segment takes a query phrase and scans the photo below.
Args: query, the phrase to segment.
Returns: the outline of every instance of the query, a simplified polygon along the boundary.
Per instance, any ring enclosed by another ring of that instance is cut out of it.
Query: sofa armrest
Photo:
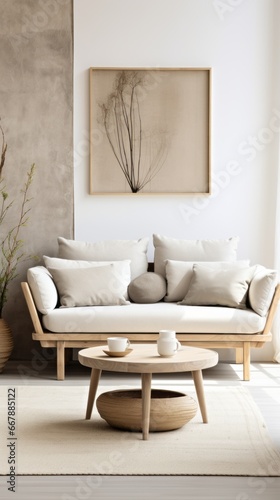
[[[278,272],[274,269],[268,269],[261,265],[257,265],[256,270],[250,284],[249,288],[249,292],[248,296],[250,305],[255,312],[261,316],[267,316],[269,310],[271,306],[272,301],[278,281]]]
[[[45,314],[56,308],[58,301],[58,295],[57,290],[51,275],[45,266],[36,266],[35,267],[29,268],[27,272],[27,281],[31,291],[35,305],[37,309],[40,313]]]
[[[39,334],[43,334],[44,333],[39,317],[37,309],[35,305],[31,291],[29,286],[27,282],[22,282],[21,285],[22,289],[26,302],[33,324],[35,332]]]
[[[266,335],[269,334],[271,329],[274,318],[279,304],[280,296],[280,283],[278,283],[275,289],[275,291],[270,307],[268,314],[266,324],[262,334]]]

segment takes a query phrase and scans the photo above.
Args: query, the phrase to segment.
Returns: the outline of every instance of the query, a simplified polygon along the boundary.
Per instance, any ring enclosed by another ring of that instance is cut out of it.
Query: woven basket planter
[[[10,356],[13,349],[13,339],[11,331],[8,325],[4,319],[0,319],[0,373],[2,373],[7,362]]]
[[[194,399],[187,395],[179,392],[166,390],[151,389],[151,399],[150,422],[149,431],[165,431],[177,429],[181,427],[191,420],[195,416],[197,409],[197,403]],[[134,431],[142,431],[142,407],[141,390],[133,389],[131,390],[118,390],[106,392],[100,395],[97,399],[96,403],[99,414],[110,425],[117,428]]]

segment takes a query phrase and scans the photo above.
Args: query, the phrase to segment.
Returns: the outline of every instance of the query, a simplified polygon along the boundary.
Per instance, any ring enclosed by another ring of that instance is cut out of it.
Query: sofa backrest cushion
[[[165,277],[165,262],[167,259],[181,261],[190,261],[194,262],[199,261],[235,261],[237,257],[237,249],[239,238],[235,237],[225,240],[185,240],[162,236],[158,234],[153,234],[153,241],[155,249],[154,256],[154,270]]]
[[[261,316],[265,316],[267,313],[271,303],[275,290],[278,280],[278,275],[277,271],[272,269],[268,269],[260,265],[256,265],[256,271],[251,282],[249,290],[249,296],[248,296],[250,305],[255,312]]]
[[[68,259],[94,261],[108,261],[131,260],[131,278],[133,279],[147,271],[148,264],[147,253],[149,238],[144,238],[136,240],[110,240],[94,242],[85,242],[66,239],[62,237],[58,238],[59,251],[58,258]]]
[[[32,294],[36,307],[42,314],[46,314],[52,310],[57,306],[58,300],[58,295],[56,287],[54,283],[51,275],[47,269],[43,266],[36,266],[27,270],[27,281],[31,290]]]
[[[79,268],[49,269],[58,290],[61,306],[68,307],[93,306],[125,305],[130,303],[127,299],[127,289],[130,279],[130,261],[122,261],[120,262],[112,263],[102,266]],[[122,269],[125,265],[127,268],[126,272]]]
[[[129,297],[133,302],[138,303],[154,303],[158,302],[163,299],[166,294],[166,280],[160,275],[154,272],[148,272],[143,274],[132,280],[128,287],[128,293]]]
[[[167,293],[164,299],[167,302],[173,302],[182,301],[186,294],[189,288],[193,273],[193,267],[196,262],[190,262],[166,260],[166,266]],[[250,261],[246,260],[242,261],[228,262],[200,262],[199,264],[218,270],[221,269],[230,269],[234,270],[249,267]]]

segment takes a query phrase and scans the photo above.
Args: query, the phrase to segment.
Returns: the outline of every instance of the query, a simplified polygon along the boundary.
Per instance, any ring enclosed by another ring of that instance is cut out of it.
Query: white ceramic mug
[[[157,341],[157,347],[159,355],[165,357],[173,356],[178,350],[181,346],[180,342],[176,339],[176,332],[172,330],[160,330],[159,335],[159,337]]]
[[[107,337],[107,342],[109,351],[116,352],[123,352],[130,346],[130,342],[128,338],[122,337],[109,337],[108,339]]]

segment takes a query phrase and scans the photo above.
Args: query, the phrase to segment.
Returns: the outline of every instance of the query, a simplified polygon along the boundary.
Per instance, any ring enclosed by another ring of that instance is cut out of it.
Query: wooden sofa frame
[[[234,348],[236,351],[236,363],[243,363],[243,380],[250,381],[250,352],[251,348],[260,348],[272,339],[271,329],[280,297],[280,284],[278,284],[275,290],[274,296],[268,313],[266,323],[263,331],[255,334],[205,334],[177,333],[176,336],[182,345],[186,345],[207,348]],[[44,330],[29,286],[27,282],[21,282],[23,292],[34,327],[32,338],[40,343],[43,348],[57,348],[57,380],[64,380],[65,376],[65,348],[85,348],[95,346],[103,345],[107,342],[107,337],[112,335],[112,333],[54,333]],[[158,336],[156,333],[139,333],[126,334],[132,343],[156,343]],[[114,336],[123,336],[123,333],[114,333]]]

